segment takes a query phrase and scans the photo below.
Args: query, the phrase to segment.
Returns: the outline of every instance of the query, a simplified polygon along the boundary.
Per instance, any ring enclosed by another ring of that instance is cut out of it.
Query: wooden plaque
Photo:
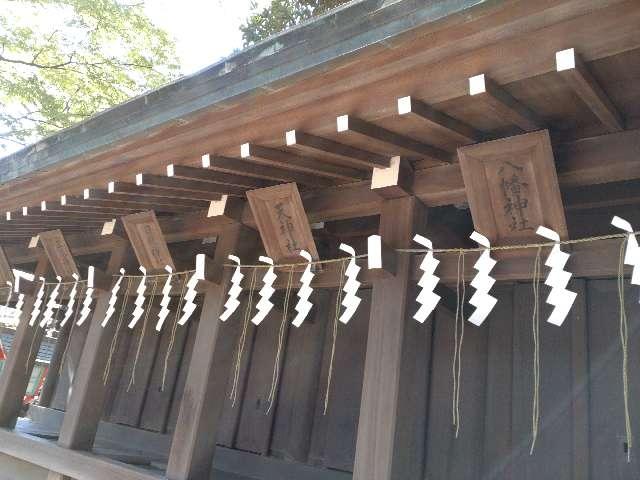
[[[5,252],[1,246],[0,249],[0,288],[6,286],[8,281],[13,285],[14,278],[12,269]]]
[[[64,280],[71,281],[73,273],[79,275],[79,273],[76,262],[72,255],[64,236],[60,230],[54,230],[45,232],[39,234],[39,239],[52,266],[57,276],[59,276]]]
[[[299,254],[301,250],[307,250],[314,259],[318,259],[318,253],[315,245],[306,213],[303,207],[296,183],[290,183],[250,191],[246,194],[265,248],[267,255],[277,263],[285,261],[301,261]]]
[[[468,200],[476,230],[486,236],[494,244],[512,244],[541,239],[534,233],[538,226],[542,225],[557,231],[561,238],[567,238],[566,221],[558,183],[554,159],[548,132],[545,130],[459,148],[458,153]]]
[[[175,271],[175,265],[169,251],[164,237],[154,212],[152,211],[148,211],[121,217],[128,236],[140,265],[144,267],[148,273],[159,271],[164,271],[165,266],[169,265]]]

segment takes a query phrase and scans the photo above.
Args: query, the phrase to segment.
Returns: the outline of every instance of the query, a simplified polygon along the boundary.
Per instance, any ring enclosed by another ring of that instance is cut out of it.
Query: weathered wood
[[[584,102],[610,132],[615,132],[624,130],[624,119],[601,86],[593,76],[578,54],[577,54],[573,48],[556,52],[556,69],[572,89]]]
[[[184,326],[188,329],[187,336],[180,364],[179,372],[173,394],[172,398],[170,411],[167,424],[167,432],[173,432],[178,418],[180,406],[182,398],[190,364],[200,316],[199,314]]]
[[[71,328],[73,324],[69,321],[58,333],[54,352],[50,362],[46,377],[38,400],[38,405],[49,408],[55,395],[61,371],[62,364],[64,359],[64,355],[68,345]]]
[[[22,407],[23,398],[29,381],[44,332],[45,331],[36,324],[30,327],[29,320],[35,299],[35,293],[25,296],[24,304],[11,349],[7,356],[3,369],[0,375],[0,427],[13,428]],[[41,258],[37,265],[34,273],[37,278],[44,275],[48,267],[48,262],[45,258]]]
[[[52,231],[43,232],[39,235],[39,239],[49,260],[56,274],[66,281],[72,281],[74,273],[78,278],[80,274],[75,261],[64,237],[60,230],[50,230]]]
[[[276,182],[266,180],[258,179],[254,177],[239,175],[217,171],[209,168],[199,168],[182,165],[176,165],[172,164],[167,166],[167,176],[171,177],[204,181],[214,184],[234,185],[249,188],[264,188],[272,185]]]
[[[174,190],[146,185],[140,185],[117,181],[109,182],[107,190],[112,199],[122,194],[126,194],[128,199],[130,195],[142,196],[153,200],[155,197],[184,199],[191,200],[206,201],[219,200],[220,194],[213,192],[209,192],[181,190]]]
[[[141,173],[136,175],[136,185],[141,186],[148,186],[160,189],[165,189],[170,193],[173,191],[181,192],[180,191],[208,194],[212,192],[219,195],[229,195],[242,197],[249,187],[244,187],[218,183],[214,183],[196,179],[189,179],[172,176],[166,176]],[[211,200],[208,196],[206,199]]]
[[[424,424],[426,417],[425,405],[427,379],[425,375],[419,382],[414,370],[416,363],[413,359],[418,350],[416,344],[409,341],[406,323],[408,319],[406,313],[411,273],[410,258],[399,258],[396,277],[374,280],[363,386],[354,469],[354,479],[389,480],[393,478],[420,478],[423,470],[424,448],[411,430],[404,428],[402,417],[411,417],[413,424]],[[426,222],[426,213],[419,201],[410,197],[384,202],[379,232],[387,245],[396,248],[408,248],[414,235],[422,231]],[[412,390],[416,392],[415,396],[406,394]]]
[[[136,206],[136,209],[146,210],[152,208],[161,211],[172,211],[171,207],[177,208],[182,211],[197,208],[206,208],[207,201],[181,198],[175,198],[167,196],[156,198],[138,194],[124,194],[112,195],[106,190],[86,188],[83,192],[83,200],[91,204],[103,204],[116,206],[123,204],[130,206]]]
[[[150,273],[157,271],[164,271],[165,266],[170,266],[174,271],[176,267],[169,251],[160,226],[153,210],[147,211],[122,217],[122,221],[124,225],[129,239],[140,264]]]
[[[371,189],[383,198],[388,199],[399,198],[408,196],[412,194],[411,188],[413,183],[414,172],[408,160],[398,157],[393,157],[390,161],[390,165],[385,168],[374,168],[371,183]]]
[[[179,415],[174,433],[167,469],[167,478],[171,480],[203,480],[209,478],[215,447],[217,424],[224,401],[225,386],[232,362],[234,343],[225,335],[229,328],[218,319],[224,305],[226,292],[232,271],[227,269],[220,284],[208,284],[208,289],[204,295],[202,311],[181,403]],[[226,261],[228,254],[233,253],[242,255],[246,248],[250,248],[254,245],[255,237],[238,225],[232,225],[218,237],[215,255],[215,261],[220,264]]]
[[[566,238],[568,234],[551,145],[548,132],[541,131],[459,148],[459,158],[475,229],[497,244],[524,243],[538,238],[535,233],[538,226],[543,225],[557,232],[562,238]]]

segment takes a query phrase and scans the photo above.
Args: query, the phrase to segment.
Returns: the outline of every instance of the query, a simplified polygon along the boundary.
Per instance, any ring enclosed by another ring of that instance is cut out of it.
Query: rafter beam
[[[391,131],[379,126],[356,117],[348,115],[337,116],[337,132],[345,135],[350,134],[355,134],[387,144],[439,162],[450,163],[453,157],[450,153],[438,148],[398,133]],[[399,151],[398,154],[405,153]]]
[[[86,216],[88,214],[93,216],[96,215],[109,215],[114,216],[130,213],[128,209],[116,208],[107,208],[88,205],[68,205],[67,202],[66,196],[63,196],[60,201],[55,202],[49,201],[41,201],[41,211],[52,212],[59,212],[66,215],[70,213]]]
[[[491,110],[492,110],[499,116],[506,119],[526,132],[543,129],[545,125],[544,121],[533,111],[516,99],[504,89],[484,74],[480,74],[469,78],[469,94],[484,99]]]
[[[397,103],[399,115],[418,119],[431,127],[434,127],[451,135],[466,143],[474,143],[479,141],[484,137],[483,133],[469,125],[435,109],[429,105],[417,99],[407,96],[398,99]]]
[[[615,132],[624,130],[624,120],[621,114],[603,89],[589,71],[587,67],[573,48],[568,49],[556,52],[556,70],[570,87],[584,102],[589,108],[607,128],[611,132]]]
[[[266,165],[294,170],[337,180],[350,181],[366,178],[366,174],[361,171],[328,163],[317,159],[299,155],[293,153],[248,143],[241,145],[241,158],[246,159]]]
[[[183,190],[176,190],[146,185],[139,185],[118,181],[113,181],[108,183],[107,191],[114,198],[121,194],[132,195],[137,195],[149,198],[176,198],[183,199],[207,201],[219,200],[222,195],[212,192],[199,192]]]
[[[166,169],[168,177],[209,182],[213,185],[229,185],[253,189],[267,187],[276,184],[274,181],[264,180],[253,177],[227,173],[217,171],[207,168],[200,168],[181,165],[169,164]]]
[[[206,208],[209,202],[205,200],[201,200],[170,198],[161,198],[152,197],[136,194],[123,194],[113,195],[109,194],[107,190],[93,189],[86,188],[83,192],[83,200],[92,204],[103,204],[108,206],[122,204],[131,207],[135,206],[135,210],[145,210],[149,208],[153,208],[159,211],[175,212],[190,211],[196,208]]]
[[[286,131],[285,138],[287,147],[300,147],[310,150],[341,157],[348,159],[357,168],[362,168],[367,170],[378,167],[388,167],[390,162],[389,157],[321,137],[297,130]]]
[[[206,195],[212,194],[220,196],[225,195],[237,196],[242,197],[247,189],[246,187],[240,187],[232,185],[216,184],[204,181],[150,174],[142,173],[136,174],[136,186],[146,186],[173,191],[190,192]]]

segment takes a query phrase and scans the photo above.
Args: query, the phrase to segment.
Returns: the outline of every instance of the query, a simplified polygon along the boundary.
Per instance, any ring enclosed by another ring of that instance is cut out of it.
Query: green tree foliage
[[[173,42],[164,31],[153,25],[144,13],[143,4],[127,4],[119,0],[0,0],[0,144],[14,143],[24,144],[57,130],[70,126],[98,112],[175,78],[179,73]]]
[[[259,12],[256,3],[252,3],[251,14],[240,28],[242,32],[245,47],[253,44],[293,26],[307,19],[324,13],[342,4],[347,3],[348,0],[272,0],[271,4]]]

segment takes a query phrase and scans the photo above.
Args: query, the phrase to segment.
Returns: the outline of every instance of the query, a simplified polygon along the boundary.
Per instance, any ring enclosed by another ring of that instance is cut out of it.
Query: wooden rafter
[[[113,181],[108,183],[108,192],[115,197],[121,194],[132,195],[140,195],[149,198],[153,197],[168,198],[175,198],[195,200],[208,201],[219,200],[222,195],[212,192],[201,192],[182,190],[174,190],[166,188],[144,185],[139,185],[117,181]]]
[[[271,166],[289,169],[338,180],[349,181],[361,179],[367,176],[360,171],[355,169],[340,166],[325,162],[315,159],[276,149],[248,143],[241,145],[241,158]]]
[[[432,159],[439,162],[448,163],[452,162],[452,155],[441,149],[392,131],[356,117],[348,115],[342,115],[337,118],[337,131],[343,135],[358,135],[396,147],[402,150],[398,154],[408,151],[418,155]]]
[[[483,133],[469,125],[435,109],[429,105],[419,100],[409,96],[398,98],[398,114],[401,115],[416,118],[428,125],[434,127],[455,137],[466,143],[473,143],[479,141],[484,137]]]
[[[389,157],[373,152],[355,147],[301,131],[297,130],[291,130],[286,132],[285,136],[286,146],[299,148],[312,151],[320,152],[348,159],[352,163],[354,167],[369,170],[376,167],[385,167],[389,166]]]
[[[276,182],[243,175],[221,172],[206,168],[200,168],[181,165],[176,165],[172,164],[167,166],[167,176],[172,177],[191,180],[196,180],[205,182],[209,182],[213,185],[221,184],[249,188],[262,188],[274,185]]]
[[[611,132],[615,132],[624,130],[624,119],[616,107],[591,73],[580,57],[573,48],[556,52],[556,69],[566,82],[572,89],[607,128]]]
[[[212,200],[218,200],[214,198],[207,197],[212,194],[219,197],[222,195],[243,196],[248,187],[240,187],[233,185],[215,183],[199,180],[181,178],[173,176],[166,176],[142,173],[136,174],[136,185],[144,187],[146,186],[163,190],[175,192],[189,192],[198,195],[203,195],[203,199]]]
[[[545,127],[545,123],[536,113],[516,99],[509,93],[490,78],[484,74],[480,74],[469,78],[469,94],[472,96],[477,96],[485,101],[490,109],[494,111],[497,115],[506,119],[526,132],[541,129]]]
[[[66,196],[64,199],[56,202],[46,201],[41,201],[41,210],[47,212],[60,212],[60,213],[70,217],[68,214],[81,214],[86,216],[86,214],[95,215],[120,215],[129,213],[127,209],[117,208],[98,207],[85,204],[86,205],[70,205],[66,204]]]
[[[153,208],[159,211],[178,212],[200,208],[206,208],[209,202],[205,200],[201,200],[170,198],[159,198],[136,194],[123,194],[113,195],[109,194],[107,190],[93,189],[84,189],[83,200],[92,204],[103,204],[109,206],[116,206],[116,204],[123,204],[130,207],[135,206],[137,210],[145,210],[149,208]]]

